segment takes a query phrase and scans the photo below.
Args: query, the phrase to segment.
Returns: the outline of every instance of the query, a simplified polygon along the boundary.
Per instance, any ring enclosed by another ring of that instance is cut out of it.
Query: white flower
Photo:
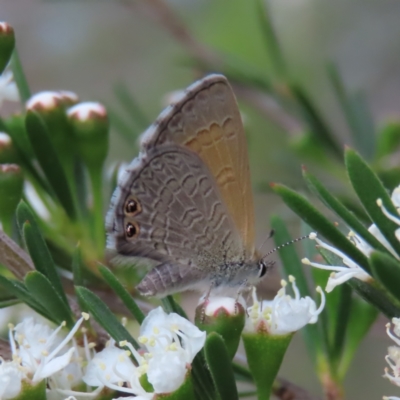
[[[206,334],[202,332],[190,322],[176,314],[166,314],[161,307],[151,311],[142,323],[139,341],[146,349],[139,353],[127,340],[119,343],[121,347],[125,346],[129,348],[130,352],[116,347],[114,341],[110,341],[106,348],[95,355],[88,365],[83,379],[86,384],[96,387],[100,390],[104,387],[137,396],[131,398],[137,400],[148,400],[153,398],[155,393],[169,393],[178,389],[184,382],[188,366],[204,345]],[[140,377],[147,373],[147,379],[155,391],[150,393],[141,386]],[[131,353],[139,365],[135,366],[130,357]]]
[[[317,308],[315,301],[308,296],[301,298],[293,276],[288,276],[291,283],[295,297],[293,298],[285,293],[287,284],[284,280],[281,281],[282,287],[272,301],[263,301],[260,303],[257,298],[255,288],[253,291],[253,305],[247,309],[249,316],[246,322],[245,329],[250,332],[259,331],[266,331],[271,334],[276,335],[284,335],[295,332],[303,327],[307,324],[312,324],[317,322],[318,316],[323,310],[325,303],[325,296],[321,288],[317,286],[316,291],[321,294],[321,305]]]
[[[10,326],[10,330],[9,337],[14,360],[18,360],[32,378],[32,382],[35,383],[47,378],[66,367],[69,363],[76,348],[72,347],[67,350],[65,348],[78,330],[84,319],[88,318],[87,314],[82,313],[83,316],[78,320],[72,329],[64,339],[58,334],[65,324],[62,324],[54,330],[45,324],[36,323],[32,317],[27,318],[20,323],[16,327]]]
[[[16,84],[13,80],[13,75],[11,71],[4,71],[0,76],[0,108],[5,100],[12,101],[16,102],[19,101],[19,93]]]
[[[312,233],[308,236],[317,242],[319,246],[333,253],[342,259],[344,266],[331,266],[312,262],[306,258],[302,259],[303,264],[310,265],[317,268],[326,270],[335,271],[330,275],[325,291],[330,292],[337,286],[353,278],[365,281],[372,279],[362,268],[349,257],[337,249],[319,240],[316,233]],[[348,236],[349,240],[368,258],[374,249],[359,236],[350,230]],[[399,256],[374,223],[367,229],[376,239],[382,243],[395,258],[400,259]],[[400,218],[389,213],[383,204],[381,199],[377,199],[377,204],[381,209],[382,213],[389,219],[399,226],[395,231],[396,238],[400,241]],[[400,214],[400,185],[392,191],[391,200],[396,209]]]
[[[143,344],[151,355],[149,359],[147,372],[148,380],[152,385],[156,393],[169,393],[179,388],[185,379],[187,365],[191,364],[195,356],[201,349],[204,345],[206,337],[206,333],[201,331],[189,321],[175,313],[166,314],[160,306],[150,312],[143,322],[140,331],[139,342]]]
[[[98,387],[97,394],[105,387],[142,397],[147,400],[153,398],[153,393],[147,393],[143,388],[139,380],[142,375],[147,372],[147,360],[138,353],[129,343],[125,342],[120,344],[129,347],[139,365],[137,368],[130,358],[130,352],[125,350],[120,349],[115,346],[115,341],[111,340],[103,350],[95,355],[88,365],[83,381],[90,386]]]
[[[302,263],[306,265],[310,265],[317,268],[325,270],[333,271],[328,280],[325,290],[329,293],[337,286],[347,281],[352,278],[356,278],[365,281],[367,281],[372,278],[350,258],[336,248],[325,243],[318,239],[316,233],[312,233],[308,236],[317,242],[319,246],[331,252],[341,258],[345,266],[333,266],[312,262],[306,258],[302,259]],[[357,236],[357,243],[360,249],[363,247],[367,252],[368,250],[366,243]],[[356,234],[352,234],[351,238],[354,238]]]
[[[201,350],[204,345],[206,337],[206,333],[201,331],[193,324],[184,318],[175,313],[166,314],[160,306],[150,312],[141,325],[139,342],[145,345],[148,351],[153,354],[158,353],[163,353],[171,347],[176,347],[182,349],[184,358],[186,363],[191,363],[197,353]]]
[[[25,373],[24,369],[20,366],[18,362],[14,361],[5,361],[2,359],[0,359],[0,399],[3,400],[11,399],[15,397],[20,393],[22,386],[22,381],[25,377]]]
[[[385,373],[383,376],[390,380],[389,381],[397,386],[400,386],[400,348],[396,346],[390,346],[388,349],[388,355],[385,356],[385,360],[386,360],[391,370],[391,373],[389,373],[389,369],[385,367]],[[393,329],[394,334],[390,331],[391,325],[389,322],[386,326],[386,331],[389,337],[400,347],[400,318],[393,318],[392,322],[394,326]],[[400,398],[391,396],[389,397],[383,397],[383,399],[390,400],[400,399]]]

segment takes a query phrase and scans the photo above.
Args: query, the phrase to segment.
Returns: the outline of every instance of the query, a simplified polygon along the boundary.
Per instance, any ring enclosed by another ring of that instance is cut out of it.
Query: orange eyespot
[[[139,227],[137,224],[137,223],[128,222],[126,225],[125,229],[126,235],[129,238],[133,238],[139,235]]]
[[[131,216],[136,215],[142,211],[141,206],[139,202],[136,198],[128,198],[125,204],[125,213]]]

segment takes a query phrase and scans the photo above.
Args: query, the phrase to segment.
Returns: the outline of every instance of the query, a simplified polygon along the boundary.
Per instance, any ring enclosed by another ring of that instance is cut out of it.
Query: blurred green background
[[[144,127],[124,111],[118,99],[121,88],[126,88],[140,105],[148,123],[154,119],[165,105],[165,97],[169,92],[184,88],[201,75],[200,71],[189,67],[188,59],[193,43],[185,44],[172,35],[163,18],[153,7],[158,0],[84,1],[0,0],[0,18],[12,25],[15,31],[18,51],[33,93],[43,90],[71,90],[77,93],[82,101],[89,100],[102,101],[118,118],[113,117],[109,165],[116,161],[130,161],[138,151],[133,143],[126,141],[121,133],[125,129],[139,131]],[[378,130],[387,120],[400,117],[400,1],[394,0],[270,0],[269,9],[292,81],[305,89],[329,123],[341,145],[352,144],[350,134],[327,76],[326,65],[332,61],[336,64],[349,91],[364,91]],[[290,131],[282,127],[279,108],[271,98],[262,97],[262,111],[253,107],[257,98],[253,93],[250,100],[246,93],[238,91],[239,98],[249,142],[249,152],[256,205],[258,241],[262,242],[269,229],[269,214],[273,212],[285,215],[296,224],[297,220],[267,188],[268,181],[282,182],[298,189],[303,190],[300,167],[304,160],[289,149],[299,130],[296,118],[283,119],[291,127]],[[227,57],[260,75],[269,76],[276,73],[265,49],[256,2],[252,0],[171,0],[166,3],[199,43],[218,51],[222,59]],[[384,359],[389,341],[384,332],[385,321],[382,316],[361,347],[348,376],[346,390],[348,399],[374,399],[397,392],[394,387],[381,378],[385,364]],[[320,388],[300,336],[296,335],[286,356],[281,375],[317,394]],[[16,110],[8,104],[1,111],[5,115]],[[269,281],[277,283],[278,266]],[[324,180],[327,186],[336,187],[337,182]],[[192,297],[188,296],[187,309],[192,308]],[[310,166],[311,172],[320,173],[314,166]]]

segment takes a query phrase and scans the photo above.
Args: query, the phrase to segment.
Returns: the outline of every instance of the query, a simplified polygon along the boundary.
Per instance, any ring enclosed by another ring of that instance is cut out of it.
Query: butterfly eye
[[[267,267],[266,265],[262,260],[259,264],[259,278],[263,277],[266,273],[267,271]]]
[[[140,204],[137,200],[137,199],[130,198],[126,201],[125,206],[125,210],[126,214],[131,215],[135,215],[141,212],[141,208]]]
[[[139,227],[136,223],[134,224],[130,222],[126,224],[126,226],[125,231],[128,238],[132,238],[138,235],[139,233]]]

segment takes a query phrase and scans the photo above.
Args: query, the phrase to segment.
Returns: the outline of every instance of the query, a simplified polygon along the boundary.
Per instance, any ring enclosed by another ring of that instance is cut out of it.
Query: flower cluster
[[[311,233],[309,238],[316,241],[319,247],[327,250],[341,258],[343,262],[344,266],[333,266],[312,262],[306,258],[302,259],[303,264],[310,265],[317,268],[326,270],[333,271],[328,280],[325,291],[330,292],[337,286],[347,281],[352,278],[356,278],[363,281],[367,281],[371,279],[370,275],[363,270],[360,266],[349,257],[339,250],[325,243],[318,238],[316,233]],[[348,235],[348,239],[368,258],[374,249],[358,235],[351,230]],[[371,234],[382,243],[395,258],[399,259],[399,257],[375,224],[373,224],[367,229]],[[396,238],[400,241],[400,217],[390,214],[383,205],[381,199],[377,199],[377,204],[387,218],[399,226],[395,233]],[[391,198],[392,202],[396,209],[400,210],[400,185],[393,190]]]
[[[1,359],[0,368],[0,399],[5,400],[15,398],[27,385],[32,387],[45,380],[49,398],[79,398],[83,396],[94,398],[105,388],[133,395],[125,399],[147,400],[152,399],[156,393],[169,393],[178,389],[184,381],[189,367],[195,356],[204,345],[206,334],[185,319],[176,314],[166,314],[160,307],[150,312],[142,323],[139,340],[143,347],[138,350],[126,341],[119,343],[121,347],[126,347],[130,350],[124,350],[116,346],[115,340],[110,340],[103,350],[96,353],[93,344],[88,343],[86,332],[83,328],[83,346],[79,346],[73,338],[84,320],[88,318],[87,313],[83,315],[68,334],[64,338],[61,331],[64,323],[55,330],[44,324],[36,323],[30,316],[16,326],[10,325],[9,337],[13,360],[7,361]],[[96,389],[88,393],[75,390],[85,384]]]
[[[9,337],[12,356],[12,360],[6,361],[1,358],[0,371],[0,398],[5,400],[13,398],[21,392],[23,382],[33,386],[46,379],[50,389],[59,379],[61,375],[57,376],[60,372],[73,362],[73,358],[78,355],[78,347],[73,339],[73,337],[80,327],[83,321],[89,318],[87,314],[83,313],[70,332],[64,337],[61,332],[65,324],[61,324],[58,328],[52,329],[48,326],[37,322],[30,316],[14,327],[11,323],[9,326]]]

